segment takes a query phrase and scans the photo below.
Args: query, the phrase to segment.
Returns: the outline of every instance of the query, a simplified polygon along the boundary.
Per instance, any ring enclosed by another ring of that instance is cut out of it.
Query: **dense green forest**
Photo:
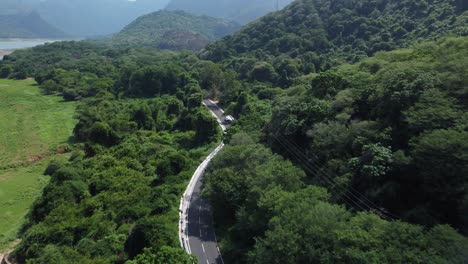
[[[118,100],[103,98],[94,99],[82,104],[76,113],[80,121],[73,133],[79,142],[84,142],[83,151],[75,151],[67,163],[52,162],[44,172],[52,177],[51,181],[44,191],[44,195],[34,205],[28,217],[28,223],[24,228],[23,239],[15,254],[19,262],[38,263],[122,263],[130,258],[141,264],[145,258],[155,258],[157,263],[191,263],[190,259],[179,246],[177,234],[178,208],[179,199],[198,161],[206,152],[205,148],[199,148],[217,137],[217,123],[211,120],[210,115],[195,105],[188,111],[182,101],[174,97],[169,96],[154,99]]]
[[[448,1],[428,0],[430,1],[360,0],[342,0],[338,1],[324,0],[297,0],[280,12],[270,14],[246,26],[239,32],[211,45],[201,54],[202,58],[220,62],[238,71],[242,78],[251,78],[255,80],[266,81],[285,87],[291,84],[290,80],[302,74],[325,70],[345,62],[356,62],[379,51],[405,47],[414,42],[449,35],[468,35],[468,15],[465,1],[452,0]]]
[[[19,12],[9,13],[4,13],[0,11],[0,38],[62,38],[66,36],[65,34],[42,19],[40,15],[36,12],[18,13]]]
[[[128,25],[120,32],[105,42],[111,45],[124,46],[134,46],[178,50],[185,49],[197,51],[203,48],[209,43],[221,38],[236,31],[240,26],[236,23],[221,19],[205,16],[197,16],[181,11],[159,11],[140,17]]]
[[[240,120],[230,131],[231,143],[214,162],[209,171],[206,191],[216,209],[215,222],[223,240],[224,257],[231,263],[463,263],[468,259],[466,253],[468,240],[454,230],[467,235],[468,193],[466,187],[468,183],[467,83],[468,39],[464,37],[420,44],[414,48],[381,53],[354,65],[344,65],[322,73],[297,79],[296,84],[287,89],[253,90],[258,96],[244,94],[229,108],[232,113],[240,110]],[[261,141],[302,167],[301,171],[260,145]],[[433,235],[439,231],[444,241],[452,241],[439,249],[435,248]],[[361,211],[373,212],[379,217]],[[345,205],[347,210],[335,204]],[[399,221],[406,221],[417,225],[412,225]],[[445,247],[454,247],[452,252]]]
[[[176,52],[165,50],[157,50],[134,48],[116,48],[85,42],[68,41],[51,43],[24,50],[19,50],[4,57],[0,64],[0,78],[22,79],[28,76],[34,77],[45,93],[54,94],[61,94],[65,100],[78,100],[88,97],[92,97],[101,93],[111,93],[117,98],[123,95],[131,97],[146,96],[153,96],[166,93],[175,94],[179,97],[198,93],[200,86],[205,93],[216,94],[220,92],[236,91],[241,87],[234,71],[223,71],[221,66],[208,61],[201,61],[194,53],[187,51]],[[149,89],[143,88],[144,81],[148,85]],[[187,87],[186,91],[176,88],[180,87]],[[158,64],[158,67],[150,67]]]
[[[82,42],[59,42],[15,52],[0,62],[0,78],[22,79],[33,76],[45,94],[61,94],[64,99],[81,101],[76,115],[79,122],[74,131],[75,143],[73,155],[67,163],[52,162],[46,171],[53,179],[32,209],[21,235],[23,239],[14,254],[19,262],[45,263],[192,263],[177,242],[177,203],[197,163],[221,137],[216,121],[200,105],[203,97],[218,99],[226,112],[237,118],[224,137],[226,147],[207,170],[205,195],[212,201],[218,239],[226,263],[466,263],[468,259],[468,144],[468,57],[467,14],[465,1],[392,1],[388,0],[362,1],[297,0],[284,10],[269,15],[244,27],[240,32],[212,44],[199,53],[111,46]]]
[[[215,160],[208,173],[207,194],[215,208],[215,219],[217,224],[221,226],[223,257],[226,263],[465,263],[468,257],[468,240],[447,225],[439,225],[431,228],[427,228],[398,221],[386,221],[369,212],[354,213],[332,202],[333,194],[323,188],[307,184],[305,173],[264,146],[254,142],[246,133],[240,133],[233,136],[229,145]]]
[[[109,50],[96,48],[90,44],[78,42],[62,42],[18,52],[7,58],[4,64],[21,63],[23,55],[41,55],[51,69],[23,73],[28,76],[34,75],[45,93],[62,93],[65,99],[81,99],[76,115],[78,123],[74,130],[75,150],[68,162],[52,162],[44,173],[52,177],[42,196],[34,205],[28,217],[28,221],[22,232],[22,241],[14,254],[19,262],[38,263],[122,263],[130,259],[137,263],[144,263],[148,259],[154,259],[158,263],[193,263],[179,246],[177,224],[179,199],[199,161],[204,157],[214,142],[218,141],[220,132],[217,123],[205,109],[201,107],[202,91],[195,76],[203,76],[204,65],[184,64],[184,61],[191,61],[183,54],[163,54],[152,51],[134,51],[113,56]],[[94,68],[88,67],[91,60],[105,57]],[[71,64],[67,63],[73,54],[84,56]],[[56,55],[55,64],[50,61],[49,49]],[[81,98],[66,96],[71,93],[77,93]],[[3,66],[2,71],[13,68]],[[37,63],[46,63],[38,58]],[[183,68],[183,64],[194,68]]]

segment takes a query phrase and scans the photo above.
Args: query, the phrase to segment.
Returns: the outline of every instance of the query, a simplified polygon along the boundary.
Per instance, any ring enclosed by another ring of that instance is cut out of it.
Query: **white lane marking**
[[[202,233],[201,222],[201,206],[199,206],[199,227],[200,237],[202,237]],[[202,245],[203,247],[203,244]]]
[[[224,142],[221,142],[216,149],[211,152],[199,166],[194,173],[182,197],[179,208],[181,212],[180,216],[181,222],[179,225],[180,232],[179,238],[182,245],[185,245],[185,250],[190,254],[192,254],[191,249],[191,243],[188,230],[189,228],[188,218],[195,187],[200,178],[204,173],[206,169],[212,158],[218,154],[222,150],[224,146]],[[226,126],[222,125],[222,121],[218,118],[214,112],[210,110],[211,114],[215,117],[223,130],[226,130]],[[206,262],[209,264],[208,258],[205,252]],[[201,213],[199,216],[199,223],[201,223]],[[200,236],[202,236],[202,230],[200,227]],[[223,113],[225,112],[222,109],[219,110]],[[201,207],[200,205],[199,211],[201,211]],[[219,253],[219,247],[218,250]]]
[[[202,249],[204,253],[206,253],[205,248],[203,242],[202,244]]]

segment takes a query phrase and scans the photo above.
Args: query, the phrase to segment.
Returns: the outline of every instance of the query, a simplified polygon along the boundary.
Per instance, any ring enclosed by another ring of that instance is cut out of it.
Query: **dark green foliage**
[[[76,114],[78,122],[74,130],[75,140],[83,143],[84,157],[80,152],[65,163],[52,161],[44,173],[52,177],[42,196],[35,204],[28,217],[28,222],[22,232],[23,239],[14,254],[19,262],[42,263],[46,262],[83,263],[121,263],[133,259],[138,264],[150,259],[156,263],[177,263],[190,262],[190,257],[180,250],[177,235],[178,208],[179,199],[197,162],[205,154],[205,149],[199,150],[194,149],[218,141],[220,132],[218,123],[201,104],[202,96],[198,83],[187,70],[174,64],[167,64],[144,67],[140,70],[123,71],[120,82],[114,83],[110,78],[115,72],[105,72],[100,76],[81,68],[83,64],[79,63],[68,70],[56,67],[37,74],[37,78],[46,93],[62,93],[65,98],[70,95],[89,97],[79,104]],[[74,83],[80,80],[94,84],[88,89],[81,90],[83,83]],[[103,67],[115,69],[111,63],[106,63]],[[42,54],[30,51],[24,56]],[[129,75],[129,86],[123,84]],[[94,56],[88,54],[86,60]],[[109,92],[117,92],[114,97]],[[25,60],[20,55],[18,60]]]
[[[458,61],[457,67],[467,67],[467,37],[422,44],[411,49],[380,53],[374,57],[352,66],[345,65],[313,77],[306,91],[296,96],[278,96],[273,105],[273,115],[268,128],[272,145],[286,155],[291,154],[278,143],[277,136],[285,137],[299,145],[315,162],[341,186],[358,190],[371,200],[406,220],[426,225],[438,223],[450,224],[466,233],[464,224],[463,200],[467,193],[464,187],[468,183],[467,172],[466,141],[466,85],[464,73],[448,70],[453,62],[445,58],[465,58],[464,62]],[[343,200],[342,193],[337,190],[332,193],[335,200]],[[318,180],[317,175],[310,175],[312,179]]]
[[[342,0],[299,0],[294,2],[281,11],[270,14],[246,26],[239,32],[220,41],[209,45],[206,50],[202,52],[201,57],[216,61],[233,68],[240,73],[244,71],[242,67],[249,67],[248,71],[259,71],[257,64],[243,65],[236,63],[241,60],[245,61],[252,58],[274,65],[276,72],[281,76],[277,84],[284,87],[291,85],[287,78],[294,78],[295,71],[306,74],[311,72],[328,69],[332,66],[347,62],[354,62],[383,50],[390,50],[401,47],[406,47],[415,41],[440,37],[450,34],[461,36],[466,36],[468,32],[466,24],[466,5],[453,0],[447,1],[430,0],[426,1],[412,0],[405,1],[385,0],[380,1]],[[295,70],[283,63],[274,63],[279,59],[288,59],[296,66]],[[253,78],[258,81],[263,79]]]
[[[414,165],[418,171],[419,181],[424,183],[421,187],[420,194],[424,197],[428,197],[426,205],[430,210],[434,212],[435,216],[443,222],[452,223],[461,228],[465,228],[462,223],[465,212],[457,210],[462,207],[463,198],[468,194],[464,187],[467,182],[466,175],[468,175],[468,132],[455,129],[448,129],[444,130],[435,130],[426,133],[415,139],[412,145],[412,156],[414,160]]]
[[[211,75],[221,81],[208,80],[205,74],[208,70],[191,51],[176,53],[168,51],[145,50],[124,48],[120,49],[107,48],[86,42],[58,42],[41,46],[26,50],[19,50],[10,55],[5,61],[0,61],[0,68],[11,78],[19,78],[34,77],[46,94],[61,94],[65,100],[79,100],[89,97],[117,98],[122,97],[150,97],[168,94],[175,95],[186,104],[192,94],[201,92],[199,83],[206,83],[221,91],[232,92],[240,86],[233,73],[225,73],[217,66],[219,70]],[[220,78],[212,75],[219,73]]]
[[[78,152],[67,162],[52,161],[44,172],[52,177],[41,198],[37,200],[28,216],[28,221],[22,232],[23,239],[14,254],[18,262],[45,263],[123,263],[128,260],[132,263],[191,263],[190,258],[179,246],[177,235],[178,204],[187,182],[200,158],[205,155],[206,147],[219,139],[219,125],[201,104],[201,95],[194,94],[192,98],[181,98],[192,103],[189,110],[183,101],[170,94],[149,99],[116,99],[112,97],[98,96],[84,100],[78,107],[76,115],[78,122],[74,131],[76,141],[84,143],[85,156]],[[160,79],[168,82],[179,75],[178,69],[168,66],[167,74]],[[180,88],[176,85],[164,93],[174,94]],[[181,125],[187,120],[191,122],[187,125]]]
[[[250,73],[251,79],[253,80],[265,82],[270,82],[272,83],[276,81],[277,75],[276,77],[277,74],[273,66],[266,62],[259,62],[254,65],[253,68]]]
[[[464,263],[468,257],[468,240],[449,226],[439,225],[427,230],[423,227],[398,221],[392,222],[385,221],[373,214],[366,212],[355,214],[341,206],[330,204],[331,195],[323,188],[304,185],[304,173],[290,163],[273,154],[263,146],[255,143],[245,134],[241,133],[233,136],[230,143],[215,159],[208,170],[206,195],[210,198],[215,208],[215,221],[222,236],[221,244],[225,245],[223,255],[226,262],[233,263],[446,263]],[[374,166],[379,166],[381,147],[375,146],[368,150],[375,154]]]
[[[144,249],[144,253],[139,255],[135,260],[126,263],[133,264],[149,264],[147,263],[156,264],[193,264],[196,258],[188,256],[183,249],[179,248],[173,248],[164,246],[156,252],[152,252],[148,248]]]
[[[44,175],[48,175],[50,176],[54,174],[57,170],[63,166],[62,162],[56,160],[52,160],[48,165],[44,173]]]
[[[144,68],[134,73],[130,78],[130,82],[129,87],[127,91],[125,91],[125,95],[133,97],[151,97],[158,96],[162,94],[174,94],[182,82],[182,80],[180,80],[183,69],[177,66],[173,65],[164,65],[157,67],[150,67]]]
[[[117,46],[132,46],[179,50],[185,49],[197,51],[205,47],[209,43],[236,31],[239,27],[236,23],[206,16],[197,16],[181,11],[159,11],[141,17],[136,20],[127,26],[119,33],[115,35],[110,39],[104,41],[110,45]]]
[[[8,78],[13,71],[13,67],[12,69],[11,65],[5,65],[0,68],[0,78]]]
[[[331,71],[327,71],[320,74],[314,78],[311,84],[312,86],[311,92],[314,97],[321,99],[328,97],[333,97],[340,91],[348,87],[347,81],[341,76],[335,72]]]

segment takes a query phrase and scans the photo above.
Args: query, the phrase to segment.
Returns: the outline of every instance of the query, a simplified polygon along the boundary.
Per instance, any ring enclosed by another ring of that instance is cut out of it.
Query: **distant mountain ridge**
[[[32,11],[33,12],[13,12],[0,14],[0,38],[61,38],[66,37],[66,34],[61,31],[48,23],[36,12]]]
[[[0,14],[6,14],[36,11],[48,23],[71,36],[78,37],[87,37],[102,36],[117,33],[126,25],[138,17],[151,12],[159,10],[165,6],[169,0],[139,0],[135,1],[121,0],[1,0],[0,10]]]
[[[142,15],[159,10],[164,7],[168,0],[139,0],[135,1],[121,0],[75,0],[71,1],[59,0],[44,0],[39,3],[36,8],[43,17],[53,25],[75,36],[87,37],[107,35],[119,32],[123,27]]]
[[[294,0],[172,0],[166,7],[167,10],[182,10],[190,13],[228,19],[241,24],[245,24],[254,20],[268,13],[284,7]]]
[[[164,11],[159,11],[140,17],[128,25],[119,33],[113,36],[109,42],[113,45],[123,46],[127,45],[177,50],[183,49],[187,49],[196,51],[201,49],[209,43],[219,39],[235,31],[241,27],[237,24],[226,20],[204,16],[193,15],[182,11]]]

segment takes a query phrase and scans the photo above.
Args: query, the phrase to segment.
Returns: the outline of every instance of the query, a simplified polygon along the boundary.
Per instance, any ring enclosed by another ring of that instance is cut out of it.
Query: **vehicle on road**
[[[224,126],[225,125],[229,125],[234,123],[235,119],[230,115],[229,115],[225,117],[223,121]]]

